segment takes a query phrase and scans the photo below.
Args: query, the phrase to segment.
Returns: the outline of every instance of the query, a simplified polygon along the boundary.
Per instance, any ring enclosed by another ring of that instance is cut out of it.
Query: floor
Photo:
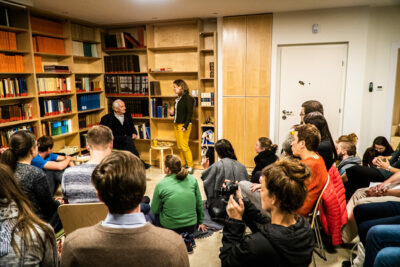
[[[203,239],[196,239],[196,248],[194,249],[194,253],[189,255],[190,266],[195,267],[214,267],[221,266],[219,258],[219,249],[221,246],[222,232],[216,232],[210,237]],[[327,254],[327,261],[323,261],[322,259],[317,256],[315,256],[317,266],[337,267],[341,267],[342,261],[349,259],[350,254],[350,250],[341,248],[339,248],[336,253],[332,254]],[[159,168],[155,167],[151,167],[146,173],[147,177],[147,184],[146,195],[152,198],[155,186],[164,176],[161,172]],[[194,174],[198,181],[203,198],[206,199],[203,188],[202,180],[200,178],[202,171],[196,170]]]

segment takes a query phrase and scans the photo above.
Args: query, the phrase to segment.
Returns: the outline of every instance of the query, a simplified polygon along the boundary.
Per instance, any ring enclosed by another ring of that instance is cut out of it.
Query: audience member
[[[66,238],[61,257],[61,266],[165,266],[189,266],[188,258],[185,245],[181,237],[173,231],[156,227],[146,221],[144,216],[140,211],[140,204],[146,189],[146,177],[143,165],[139,158],[129,152],[123,151],[118,151],[106,156],[93,171],[92,180],[101,201],[107,205],[109,212],[105,220],[93,226],[76,230]]]
[[[63,171],[69,166],[73,166],[72,158],[69,156],[58,155],[52,152],[54,142],[51,136],[42,136],[37,140],[38,146],[38,152],[37,156],[32,159],[31,165],[32,165],[41,169],[46,173],[46,177],[48,182],[51,193],[54,194],[61,183],[62,179]]]
[[[206,230],[206,228],[203,224],[204,215],[203,208],[203,203],[199,187],[196,178],[189,174],[187,170],[182,165],[181,161],[178,156],[172,155],[168,155],[165,160],[165,166],[164,171],[167,175],[157,184],[155,188],[151,205],[151,210],[159,219],[159,225],[172,230],[179,234],[186,233],[190,235],[190,242],[187,243],[187,248],[189,253],[194,252],[192,247],[194,240],[192,235],[195,231],[197,226],[199,230]]]
[[[227,211],[229,218],[224,226],[220,258],[223,266],[264,266],[268,262],[267,266],[309,266],[314,248],[314,236],[306,219],[296,214],[297,210],[302,207],[307,195],[306,179],[310,179],[310,170],[305,164],[287,159],[283,159],[263,169],[261,179],[261,190],[262,208],[271,214],[271,218],[264,217],[260,212],[251,202],[241,196],[240,190],[236,192],[237,202],[231,194],[227,207]],[[251,229],[252,234],[244,236],[246,225]]]
[[[133,120],[130,115],[126,113],[126,108],[125,104],[122,100],[118,99],[112,103],[112,112],[102,117],[100,123],[102,125],[109,127],[112,131],[114,137],[113,146],[114,149],[123,150],[129,151],[138,157],[140,157],[134,143],[134,139],[136,139],[138,134],[134,126]],[[151,166],[142,161],[146,169]]]
[[[351,167],[362,164],[361,163],[361,159],[357,156],[356,155],[356,147],[352,142],[348,141],[339,141],[337,145],[337,151],[338,159],[340,162],[337,166],[337,168],[341,176],[345,174],[346,170]]]
[[[309,100],[301,104],[301,111],[300,115],[301,119],[301,123],[304,123],[304,117],[309,113],[314,112],[318,112],[322,114],[324,114],[324,111],[323,106],[319,101],[315,100]]]
[[[278,158],[276,155],[276,152],[278,147],[276,144],[272,144],[272,142],[269,138],[265,137],[260,137],[257,142],[256,145],[255,149],[258,154],[254,159],[255,165],[251,175],[251,182],[255,183],[259,183],[259,177],[260,179],[262,169],[270,164],[274,163]]]
[[[376,165],[373,161],[376,157],[380,156],[385,157],[389,159],[391,154],[393,153],[393,150],[391,146],[387,140],[384,136],[379,136],[375,138],[373,142],[372,147],[369,147],[365,152],[362,160],[363,166],[372,167],[376,167]]]
[[[68,168],[64,172],[62,180],[62,192],[65,200],[69,203],[83,203],[98,202],[99,200],[94,187],[91,181],[92,172],[102,159],[110,154],[112,150],[113,140],[113,135],[111,129],[102,125],[94,126],[88,131],[86,138],[88,150],[90,154],[90,158],[87,163]]]
[[[208,165],[208,159],[203,166],[205,170],[202,174],[201,178],[203,181],[205,193],[207,197],[207,206],[209,210],[214,208],[214,203],[219,201],[216,191],[221,188],[225,180],[228,179],[235,183],[236,181],[239,182],[243,180],[249,180],[249,175],[248,175],[246,167],[239,162],[238,162],[233,148],[230,142],[226,139],[222,139],[217,141],[215,145],[215,149],[219,158],[222,159],[209,166]]]
[[[0,227],[1,231],[0,240],[0,266],[58,266],[58,262],[55,236],[53,230],[33,213],[31,208],[31,204],[17,184],[12,174],[12,170],[3,164],[0,164]]]
[[[317,153],[323,158],[327,171],[329,170],[337,158],[337,152],[336,154],[335,144],[332,137],[326,120],[324,116],[319,112],[309,112],[303,119],[304,123],[308,123],[316,126],[320,133],[321,137],[321,141],[318,147]]]
[[[308,191],[307,197],[302,207],[298,211],[299,215],[306,216],[310,212],[327,181],[328,175],[323,159],[316,153],[321,139],[318,129],[313,124],[303,124],[295,128],[293,132],[293,138],[292,147],[293,155],[300,157],[302,163],[306,164],[311,170],[311,177],[305,181]]]
[[[11,167],[14,172],[15,177],[22,190],[26,195],[33,205],[35,213],[44,221],[50,223],[55,231],[56,233],[63,228],[57,212],[57,209],[60,204],[58,200],[53,199],[45,174],[41,169],[30,165],[32,160],[37,154],[37,145],[34,135],[27,131],[17,131],[11,137],[9,147],[1,156],[1,162]]]

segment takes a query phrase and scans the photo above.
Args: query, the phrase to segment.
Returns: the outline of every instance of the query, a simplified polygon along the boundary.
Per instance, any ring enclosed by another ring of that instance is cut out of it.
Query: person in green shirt
[[[206,226],[203,223],[204,216],[203,207],[203,203],[197,180],[184,168],[179,157],[174,155],[168,155],[165,160],[165,166],[164,171],[167,175],[156,185],[151,206],[152,213],[159,216],[159,222],[162,227],[170,229],[180,234],[187,232],[187,233],[192,234],[197,228],[200,232],[206,230]]]

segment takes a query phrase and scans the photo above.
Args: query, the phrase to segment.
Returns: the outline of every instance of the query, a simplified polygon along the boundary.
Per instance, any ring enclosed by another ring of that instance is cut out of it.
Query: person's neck
[[[117,116],[123,116],[125,114],[121,113],[118,113],[114,111],[114,114]]]
[[[318,159],[318,156],[316,152],[312,151],[310,151],[306,149],[307,150],[305,150],[301,153],[300,158],[303,160],[311,157],[316,159],[317,157]]]
[[[38,152],[38,155],[42,158],[44,159],[48,156],[47,152]]]
[[[350,157],[350,156],[346,154],[342,156],[342,160],[344,160]]]
[[[104,158],[110,154],[111,154],[111,149],[107,149],[105,150],[91,150],[90,153],[90,160],[86,163],[91,164],[99,164]]]
[[[32,155],[29,155],[23,158],[19,158],[17,162],[20,163],[22,163],[30,165],[33,158]]]
[[[295,217],[296,215],[285,212],[282,212],[276,209],[275,210],[271,210],[271,224],[281,225],[287,227],[296,223],[296,219]]]

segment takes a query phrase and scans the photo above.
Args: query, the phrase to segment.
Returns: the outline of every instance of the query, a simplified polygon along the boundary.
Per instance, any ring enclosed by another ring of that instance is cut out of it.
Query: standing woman
[[[189,139],[192,127],[192,122],[191,120],[193,112],[194,104],[194,99],[189,94],[189,89],[185,81],[179,79],[173,82],[173,88],[174,92],[178,97],[175,101],[175,109],[169,111],[170,115],[174,117],[174,130],[176,138],[178,148],[180,151],[180,155],[183,165],[187,165],[189,174],[192,174],[194,170],[193,169],[193,164],[192,153],[189,146]]]

